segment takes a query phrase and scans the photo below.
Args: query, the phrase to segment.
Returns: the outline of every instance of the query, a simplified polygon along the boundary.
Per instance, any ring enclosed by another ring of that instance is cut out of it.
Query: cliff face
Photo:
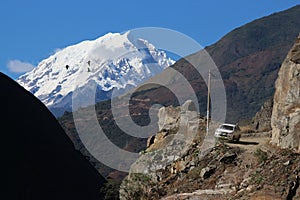
[[[300,152],[300,35],[299,35],[294,45],[288,54],[282,65],[280,70],[278,74],[278,78],[275,85],[276,89],[274,97],[274,101],[273,112],[271,120],[272,128],[272,143],[273,143],[283,148],[290,148]]]

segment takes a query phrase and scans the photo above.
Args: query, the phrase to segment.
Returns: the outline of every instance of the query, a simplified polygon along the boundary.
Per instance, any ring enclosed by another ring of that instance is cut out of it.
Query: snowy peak
[[[64,110],[70,109],[72,92],[77,88],[83,87],[88,83],[94,82],[102,92],[97,98],[100,101],[110,98],[108,94],[111,90],[116,89],[126,92],[126,90],[134,87],[151,77],[159,73],[164,69],[174,63],[163,51],[158,50],[146,40],[139,38],[133,42],[130,38],[130,31],[122,34],[118,33],[109,33],[93,41],[84,41],[78,44],[67,47],[59,51],[40,62],[36,68],[18,78],[17,82],[41,100],[50,110],[54,107]]]

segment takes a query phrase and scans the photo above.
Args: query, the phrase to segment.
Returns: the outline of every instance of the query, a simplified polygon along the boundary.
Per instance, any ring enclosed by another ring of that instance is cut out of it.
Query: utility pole
[[[209,123],[210,107],[210,89],[211,85],[210,87],[211,81],[211,73],[209,69],[208,77],[208,81],[207,86],[208,86],[207,101],[207,124],[206,131],[208,135],[209,127]]]

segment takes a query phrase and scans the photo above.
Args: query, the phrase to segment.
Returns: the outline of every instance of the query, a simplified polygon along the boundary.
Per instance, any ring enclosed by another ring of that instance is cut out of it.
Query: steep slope
[[[277,145],[283,148],[290,148],[299,152],[300,152],[300,34],[293,47],[290,51],[288,55],[282,65],[278,74],[278,78],[276,81],[276,91],[274,97],[274,102],[272,118],[271,122],[272,126],[272,142]]]
[[[55,118],[41,102],[30,93],[5,75],[0,73],[0,86],[1,90],[0,99],[1,113],[0,117],[1,125],[1,143],[0,147],[2,156],[1,157],[1,199],[27,199],[34,200],[47,199],[51,200],[66,199],[97,199],[101,198],[100,191],[101,186],[105,181],[82,155],[74,149],[74,146],[61,127]]]
[[[155,47],[145,40],[141,39],[136,39],[129,31],[123,34],[115,33],[109,33],[93,41],[84,41],[78,44],[64,48],[48,58],[40,62],[37,67],[19,78],[17,82],[41,100],[55,115],[59,116],[66,110],[70,111],[73,91],[77,88],[84,91],[89,89],[92,84],[97,86],[96,102],[102,101],[110,98],[112,92],[115,88],[121,94],[129,89],[137,86],[138,84],[160,72],[174,62],[171,59],[167,58],[165,53],[156,49]]]
[[[300,6],[296,6],[292,8],[254,21],[234,30],[225,36],[218,42],[211,46],[206,48],[219,68],[226,85],[228,108],[228,118],[235,121],[240,118],[249,118],[253,117],[263,103],[268,99],[273,96],[275,89],[275,82],[279,68],[293,44],[295,39],[300,31]]]
[[[185,116],[179,113],[180,108],[171,106],[166,108],[162,107],[159,122],[166,122],[160,131],[153,137],[149,137],[149,146],[136,163],[133,164],[128,175],[123,181],[120,188],[120,200],[126,200],[130,199],[173,200],[178,199],[182,200],[195,199],[223,200],[227,199],[246,200],[244,199],[257,200],[266,199],[270,200],[277,199],[299,199],[300,195],[300,189],[299,185],[300,181],[300,154],[287,150],[280,149],[274,146],[269,145],[270,137],[262,133],[251,137],[243,135],[240,142],[228,143],[219,142],[205,150],[203,148],[206,122],[203,119],[199,118],[199,128],[195,137],[189,147],[185,152],[181,151],[180,144],[176,144],[177,148],[173,154],[168,154],[173,145],[171,137],[176,137],[174,134],[178,135],[179,118]],[[189,135],[187,130],[185,136]],[[190,123],[195,120],[189,120]]]
[[[293,8],[258,19],[234,30],[226,35],[216,43],[205,48],[212,58],[218,67],[223,79],[226,88],[227,102],[227,121],[237,122],[243,119],[251,119],[260,108],[265,101],[273,96],[275,90],[274,85],[281,64],[286,56],[294,41],[300,31],[300,5]],[[201,114],[206,112],[207,88],[202,78],[190,63],[185,59],[181,59],[175,63],[172,67],[184,75],[191,84],[198,96]],[[158,96],[164,94],[161,88],[155,90],[151,90],[140,94],[139,99],[145,98],[150,94],[156,93]],[[201,51],[189,56],[189,60],[198,60]],[[172,100],[165,98],[161,98],[163,103]]]

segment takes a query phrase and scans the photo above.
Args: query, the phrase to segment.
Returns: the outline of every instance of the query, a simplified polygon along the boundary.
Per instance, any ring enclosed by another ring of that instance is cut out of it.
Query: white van
[[[223,139],[231,141],[239,141],[241,136],[241,132],[239,126],[234,124],[224,123],[220,125],[215,132],[215,134],[214,134],[217,139]]]

